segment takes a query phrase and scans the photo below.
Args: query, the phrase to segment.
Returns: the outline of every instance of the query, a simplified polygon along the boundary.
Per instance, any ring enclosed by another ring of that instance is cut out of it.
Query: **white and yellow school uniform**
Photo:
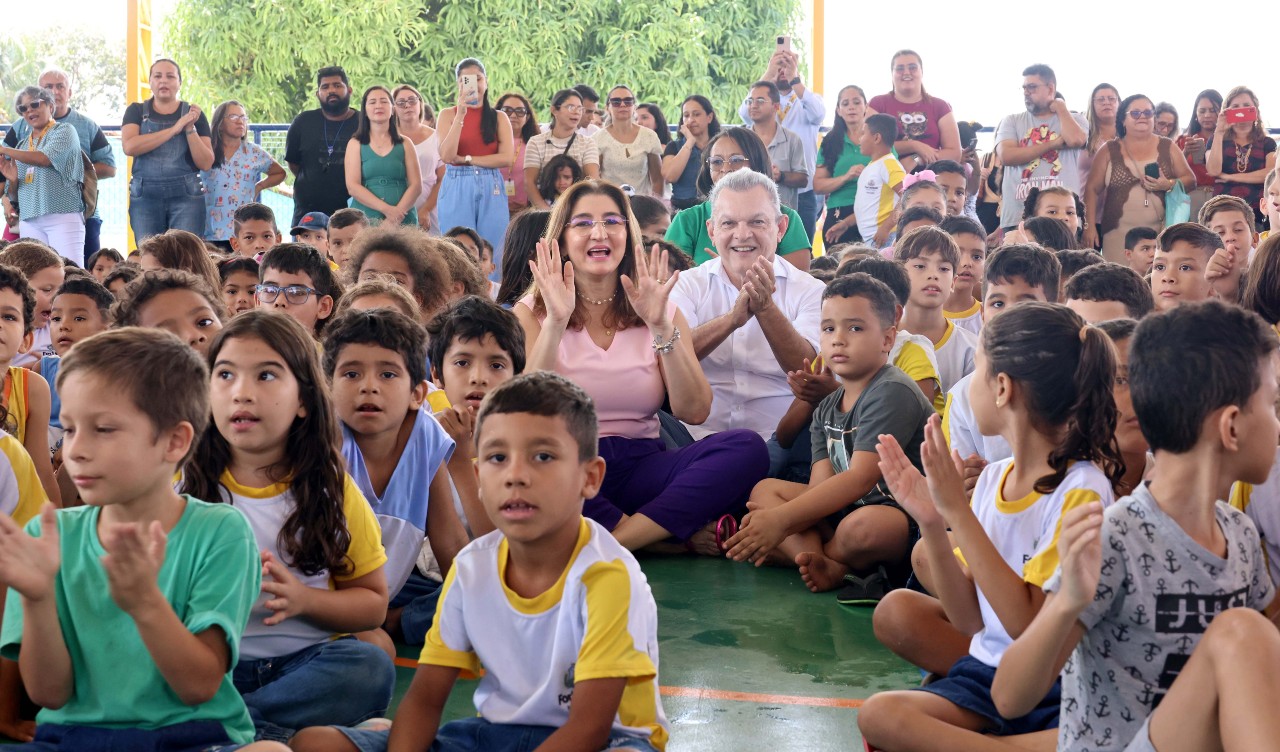
[[[387,559],[381,540],[381,531],[374,512],[351,478],[344,474],[343,511],[350,538],[346,554],[351,570],[343,575],[331,574],[327,569],[310,576],[290,566],[288,557],[281,554],[277,540],[283,524],[294,508],[294,500],[286,482],[262,488],[247,487],[237,482],[228,471],[223,471],[220,481],[223,500],[244,514],[253,530],[258,548],[269,552],[306,586],[321,589],[334,589],[334,582],[358,579],[382,567]],[[240,659],[262,659],[288,655],[313,645],[333,639],[336,634],[300,618],[289,618],[273,626],[263,625],[263,620],[275,613],[266,608],[265,601],[275,597],[263,593],[256,602],[241,641]]]
[[[989,463],[1012,458],[1012,451],[1010,445],[1001,435],[985,436],[978,429],[969,399],[969,386],[974,374],[963,377],[945,396],[946,405],[942,421],[942,429],[950,448],[959,452],[961,457],[966,459],[975,454]]]
[[[932,380],[935,385],[934,409],[938,410],[940,406],[939,397],[945,397],[945,392],[941,389],[937,362],[932,342],[925,336],[910,333],[903,329],[898,329],[893,347],[889,355],[889,362],[904,372],[912,380],[918,382]]]
[[[983,323],[982,316],[982,302],[975,300],[970,308],[962,311],[948,311],[944,309],[943,315],[957,326],[971,332],[976,335],[980,335]]]
[[[959,327],[953,322],[947,319],[945,332],[935,346],[935,351],[941,383],[941,393],[947,392],[962,378],[974,371],[978,336],[971,331]]]
[[[36,472],[34,465],[24,446],[11,434],[0,432],[0,450],[7,462],[0,463],[0,513],[9,516],[20,526],[24,526],[32,518],[37,515],[48,498]]]
[[[1059,564],[1058,545],[1062,516],[1072,508],[1097,501],[1106,506],[1114,501],[1111,485],[1104,473],[1095,465],[1087,462],[1074,462],[1056,489],[1050,494],[1032,493],[1021,499],[1006,499],[1003,492],[1007,477],[1014,464],[1013,458],[987,465],[979,477],[972,498],[972,509],[984,531],[1007,565],[1020,575],[1025,582],[1040,588],[1053,575]],[[971,640],[970,655],[989,666],[997,666],[1003,653],[1013,641],[980,587],[977,592],[984,627]],[[963,561],[963,552],[956,548],[956,555]]]
[[[669,731],[660,700],[657,679],[658,652],[656,608],[646,578],[632,555],[600,525],[583,517],[574,552],[556,584],[535,598],[523,598],[508,588],[504,580],[509,554],[506,538],[497,530],[472,542],[458,554],[442,588],[435,620],[427,635],[419,663],[459,668],[467,676],[482,675],[473,700],[479,715],[491,723],[561,727],[568,719],[576,683],[590,679],[627,678],[627,685],[613,723],[613,734],[647,739],[657,750],[664,750]]]
[[[1273,465],[1270,474],[1264,483],[1256,485],[1242,482],[1237,482],[1232,485],[1229,502],[1231,506],[1244,512],[1254,523],[1257,528],[1267,560],[1268,570],[1274,583],[1280,583],[1280,465]],[[1280,448],[1277,448],[1277,459],[1280,460]]]

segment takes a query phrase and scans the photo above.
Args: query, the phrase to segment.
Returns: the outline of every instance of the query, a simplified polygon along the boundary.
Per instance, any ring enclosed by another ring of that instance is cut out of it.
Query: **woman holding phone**
[[[500,249],[510,216],[502,169],[510,167],[514,161],[514,144],[511,124],[506,114],[493,108],[489,102],[485,67],[478,59],[468,58],[458,63],[454,72],[458,83],[457,106],[443,109],[439,114],[437,133],[440,139],[440,157],[447,166],[439,193],[438,216],[441,227],[465,226],[473,228],[496,249]],[[500,266],[500,258],[493,261]]]
[[[1156,135],[1154,129],[1155,106],[1149,97],[1136,93],[1120,102],[1116,118],[1116,138],[1105,142],[1094,157],[1084,194],[1086,217],[1083,243],[1085,248],[1098,247],[1099,232],[1096,226],[1101,225],[1101,252],[1108,261],[1126,264],[1125,237],[1130,230],[1142,226],[1159,232],[1164,226],[1166,193],[1179,181],[1188,190],[1194,183],[1194,176],[1185,158],[1170,139]]]
[[[1193,220],[1198,217],[1199,209],[1216,194],[1218,186],[1215,178],[1207,172],[1206,157],[1208,143],[1212,138],[1223,102],[1222,94],[1213,89],[1208,89],[1199,93],[1196,98],[1189,124],[1184,134],[1180,135],[1176,141],[1177,146],[1182,150],[1196,177],[1196,184],[1190,193],[1191,203],[1191,216]]]
[[[1259,209],[1263,183],[1267,175],[1275,166],[1276,141],[1267,136],[1260,119],[1257,97],[1248,87],[1238,86],[1230,91],[1225,100],[1225,106],[1217,120],[1212,141],[1205,158],[1207,172],[1219,180],[1220,186],[1218,193],[1237,196],[1246,201],[1254,210],[1258,231],[1266,226],[1266,217]]]

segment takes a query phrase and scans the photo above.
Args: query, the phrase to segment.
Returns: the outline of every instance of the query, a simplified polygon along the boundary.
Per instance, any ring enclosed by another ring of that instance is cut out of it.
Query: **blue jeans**
[[[559,729],[554,727],[496,724],[479,717],[452,721],[441,726],[429,752],[531,752]],[[385,752],[390,731],[365,731],[340,727],[341,732],[362,752]],[[613,735],[604,749],[625,749],[640,752],[658,752],[646,739],[621,735]]]
[[[392,659],[380,648],[349,636],[314,645],[286,656],[264,659],[245,659],[238,662],[233,671],[233,684],[243,697],[257,730],[257,738],[284,742],[297,730],[305,727],[330,724],[353,725],[384,714],[391,700],[395,681],[395,670]]]
[[[8,747],[13,751],[24,750],[31,752],[117,752],[125,750],[132,752],[231,752],[244,746],[232,742],[221,724],[215,721],[191,721],[153,730],[131,729],[117,729],[86,726],[67,726],[55,724],[40,724],[37,728],[34,742]]]
[[[146,238],[173,229],[188,230],[203,239],[207,217],[203,184],[198,173],[192,173],[178,178],[147,178],[135,176],[130,183],[129,218],[135,239],[139,243]]]
[[[510,216],[502,173],[498,169],[448,165],[440,189],[437,207],[440,227],[447,230],[457,226],[471,227],[494,247],[493,262],[499,271],[502,267],[503,241]],[[497,271],[490,279],[498,280]]]
[[[766,443],[769,453],[770,464],[768,477],[799,483],[808,483],[811,471],[812,459],[812,447],[808,428],[795,438],[791,449],[782,448],[775,433]]]
[[[796,212],[800,216],[806,235],[812,243],[814,237],[817,214],[817,198],[813,190],[798,193]]]
[[[402,636],[405,643],[412,646],[424,645],[425,635],[433,622],[442,584],[422,576],[415,567],[405,584],[390,602],[389,608],[402,608],[400,624]]]
[[[103,221],[100,217],[95,216],[90,218],[85,221],[85,240],[83,254],[83,259],[87,260],[88,257],[100,250],[100,238],[101,228]]]

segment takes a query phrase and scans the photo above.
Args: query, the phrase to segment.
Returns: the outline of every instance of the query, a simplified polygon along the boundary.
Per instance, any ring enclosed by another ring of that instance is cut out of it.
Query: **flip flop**
[[[874,607],[888,592],[888,578],[884,568],[880,567],[877,571],[865,577],[849,574],[845,575],[843,579],[845,584],[837,591],[836,600],[842,605]]]

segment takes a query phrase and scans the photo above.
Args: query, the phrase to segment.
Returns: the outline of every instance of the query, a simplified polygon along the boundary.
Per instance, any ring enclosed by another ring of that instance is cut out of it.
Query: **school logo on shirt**
[[[573,696],[573,689],[575,685],[575,671],[576,663],[570,665],[563,678],[563,685],[567,692],[557,694],[558,705],[563,706],[571,704]]]

